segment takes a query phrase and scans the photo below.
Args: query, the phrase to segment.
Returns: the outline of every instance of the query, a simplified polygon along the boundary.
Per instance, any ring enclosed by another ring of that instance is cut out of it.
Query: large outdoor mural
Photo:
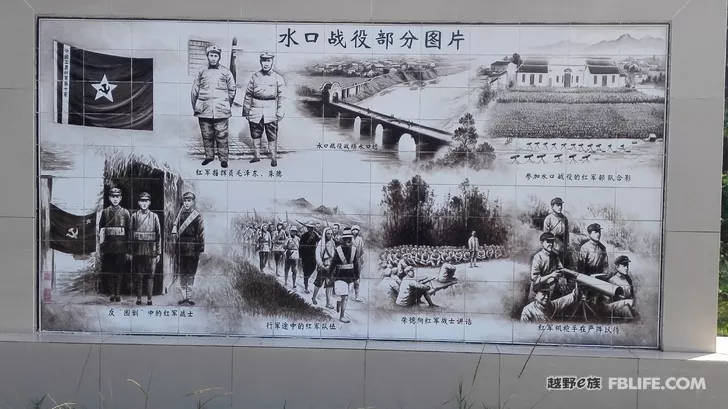
[[[667,26],[336,24],[40,19],[38,48],[39,228],[39,305],[41,330],[142,334],[238,335],[287,337],[640,346],[658,346],[667,78]]]

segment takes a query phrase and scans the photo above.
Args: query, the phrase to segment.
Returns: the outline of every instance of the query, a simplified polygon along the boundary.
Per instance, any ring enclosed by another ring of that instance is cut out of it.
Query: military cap
[[[276,226],[277,227],[284,227],[284,224],[282,222],[278,222]]]
[[[351,232],[351,229],[347,228],[345,228],[341,236],[343,238],[353,238],[353,236]]]
[[[221,54],[222,49],[218,46],[213,44],[214,45],[209,45],[206,49],[206,54],[212,53],[216,53],[219,57]]]
[[[545,232],[540,235],[540,240],[541,242],[546,241],[552,241],[556,238],[554,234],[550,232]]]
[[[303,225],[308,228],[315,228],[316,226],[317,225],[313,222],[307,222],[307,223]]]
[[[357,225],[353,225],[351,228],[352,232],[353,230],[357,230],[360,231],[361,230],[359,226]]]
[[[196,196],[191,192],[187,192],[183,194],[183,199],[188,199],[195,200]]]
[[[265,51],[260,54],[260,58],[261,60],[266,59],[274,59],[274,55],[272,52],[268,51]]]
[[[533,285],[533,291],[534,293],[543,292],[549,292],[549,293],[553,290],[553,286],[545,281],[540,281],[542,282]]]
[[[550,203],[552,206],[558,204],[562,204],[564,203],[562,199],[559,197],[555,197],[557,198],[552,199]]]
[[[290,229],[291,232],[295,232],[293,231],[297,232],[298,230],[296,226],[292,226]]]
[[[111,188],[109,191],[109,196],[121,196],[122,192],[121,193],[121,189],[117,188]]]
[[[596,231],[600,231],[602,230],[601,226],[597,223],[592,223],[594,224],[590,224],[587,228],[587,232],[590,233]]]
[[[151,196],[150,194],[146,192],[142,192],[139,196],[139,200],[151,200]]]
[[[615,265],[628,265],[631,261],[627,256],[623,255],[617,257],[614,262]]]

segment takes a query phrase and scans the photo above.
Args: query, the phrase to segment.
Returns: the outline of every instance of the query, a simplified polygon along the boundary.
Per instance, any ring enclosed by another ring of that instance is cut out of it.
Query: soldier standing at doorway
[[[130,259],[129,237],[131,216],[128,210],[120,206],[121,197],[121,189],[112,187],[109,191],[109,200],[111,204],[101,212],[99,224],[99,239],[101,255],[101,272],[109,275],[110,302],[120,302],[120,292],[122,279],[127,271],[127,263]]]
[[[144,280],[147,286],[147,305],[152,305],[152,299],[155,268],[161,254],[161,229],[158,217],[155,213],[149,210],[151,199],[150,193],[144,192],[140,194],[138,202],[140,209],[131,216],[132,246],[132,271],[135,275],[137,280],[136,285],[137,300],[135,305],[141,305]]]
[[[176,242],[180,282],[183,298],[177,303],[181,305],[185,304],[193,306],[195,303],[192,299],[192,291],[195,276],[198,266],[200,254],[204,252],[205,248],[204,229],[204,224],[202,216],[194,207],[195,195],[190,192],[183,193],[183,206],[173,224],[172,233],[173,237]]]
[[[223,168],[227,168],[229,151],[228,138],[229,119],[232,115],[231,109],[236,93],[236,83],[230,70],[220,64],[221,50],[218,46],[212,45],[206,48],[208,65],[199,70],[193,83],[191,94],[191,99],[194,115],[198,118],[205,154],[205,158],[201,165],[205,166],[213,161],[216,151]]]
[[[277,149],[278,123],[284,118],[283,105],[285,83],[283,77],[273,70],[274,55],[270,52],[262,52],[260,56],[261,70],[253,74],[247,88],[243,105],[243,117],[247,118],[254,147],[254,158],[250,160],[250,163],[260,162],[260,150],[257,140],[261,140],[264,130],[268,141],[268,149],[271,154],[271,166],[277,166]]]

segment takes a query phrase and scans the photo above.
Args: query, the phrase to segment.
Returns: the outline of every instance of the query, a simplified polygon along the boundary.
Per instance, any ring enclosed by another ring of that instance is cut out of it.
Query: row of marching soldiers
[[[364,241],[360,234],[361,228],[357,225],[342,229],[340,224],[336,223],[324,228],[317,222],[300,223],[301,229],[294,225],[288,227],[287,223],[279,222],[277,224],[265,223],[258,225],[251,223],[244,227],[243,240],[248,256],[257,252],[261,273],[273,262],[272,269],[279,278],[283,270],[284,285],[288,286],[289,273],[291,280],[291,287],[295,292],[299,266],[302,271],[304,291],[307,295],[312,292],[309,289],[310,278],[316,273],[313,285],[312,304],[317,305],[319,292],[323,287],[325,296],[327,309],[336,309],[342,322],[347,323],[351,321],[345,316],[346,305],[351,291],[356,302],[364,302],[359,296],[361,273],[364,263]],[[330,303],[334,296],[339,297],[335,307]]]

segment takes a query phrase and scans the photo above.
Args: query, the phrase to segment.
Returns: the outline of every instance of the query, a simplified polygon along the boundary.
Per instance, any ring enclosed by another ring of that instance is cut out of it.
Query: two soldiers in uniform
[[[173,224],[172,233],[177,253],[178,261],[180,285],[183,294],[183,298],[178,303],[180,306],[186,304],[192,306],[196,304],[192,299],[192,290],[194,283],[195,276],[198,267],[200,254],[205,251],[204,228],[204,224],[202,216],[194,207],[194,203],[196,198],[194,194],[190,192],[183,193],[183,205]]]
[[[235,80],[230,70],[220,64],[221,48],[215,45],[210,45],[206,50],[208,65],[199,70],[194,80],[191,92],[191,99],[194,115],[198,118],[205,156],[201,165],[205,166],[213,161],[216,152],[222,167],[227,169],[229,156],[228,136],[229,132],[229,119],[232,115],[232,107],[236,93],[236,87]]]
[[[146,191],[140,194],[138,200],[139,210],[130,215],[129,211],[120,206],[121,192],[120,188],[111,188],[109,192],[109,199],[112,204],[101,212],[99,238],[102,256],[101,273],[110,273],[111,279],[111,291],[110,301],[119,303],[122,278],[127,270],[127,262],[131,261],[131,271],[135,280],[137,300],[135,305],[141,305],[143,288],[145,281],[147,288],[147,305],[152,305],[153,283],[154,273],[161,254],[161,228],[157,214],[148,209],[151,203],[151,196]]]

